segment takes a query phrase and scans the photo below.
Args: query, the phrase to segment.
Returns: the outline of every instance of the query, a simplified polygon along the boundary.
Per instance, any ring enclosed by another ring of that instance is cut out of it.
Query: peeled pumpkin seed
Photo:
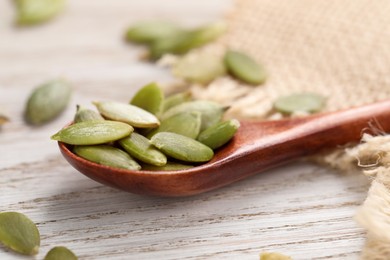
[[[34,89],[28,99],[25,111],[25,118],[27,122],[34,125],[38,125],[43,124],[52,120],[58,116],[66,107],[69,101],[71,94],[71,89],[68,83],[63,80],[53,80],[42,85]]]
[[[186,136],[194,139],[198,136],[200,132],[201,122],[201,112],[181,112],[183,113],[176,114],[164,120],[162,120],[160,125],[158,128],[154,129],[149,133],[147,135],[148,138],[150,138],[154,135],[160,132],[171,132]]]
[[[137,133],[133,132],[131,135],[120,140],[119,141],[120,146],[126,150],[130,155],[139,160],[145,163],[158,166],[162,166],[166,164],[167,160],[166,156],[157,149],[151,144],[147,138]]]
[[[162,110],[163,103],[164,99],[164,94],[159,86],[155,83],[151,83],[139,89],[130,102],[130,104],[136,106],[145,110],[155,115],[158,115]]]
[[[28,217],[23,214],[16,212],[4,212],[0,214],[0,242],[16,252],[27,255],[34,255],[38,253],[40,244],[40,236],[39,231],[36,226]]]
[[[163,107],[162,111],[164,112],[172,107],[180,104],[186,102],[191,101],[192,97],[192,96],[191,92],[187,91],[186,92],[182,92],[171,95],[165,98],[165,99],[163,103]]]
[[[245,54],[241,52],[229,50],[225,54],[225,59],[224,57],[225,64],[229,73],[236,78],[244,82],[249,84],[258,85],[264,83],[266,79],[266,73],[263,67],[261,66],[254,60]]]
[[[134,105],[117,102],[93,102],[96,107],[101,114],[106,118],[113,120],[127,123],[135,127],[144,128],[151,128],[159,126],[160,123],[156,116],[145,110]]]
[[[190,39],[190,33],[187,31],[183,31],[172,37],[169,37],[161,38],[153,42],[149,47],[149,58],[156,60],[162,57],[163,55],[168,54],[182,54],[179,51],[180,46],[189,39]]]
[[[142,21],[144,22],[139,22],[130,27],[127,31],[125,36],[126,40],[136,43],[145,44],[149,44],[154,42],[157,40],[164,38],[168,38],[175,37],[176,34],[180,33],[182,29],[175,24],[171,22],[167,21]]]
[[[125,123],[114,121],[110,121],[106,120],[104,121],[89,121],[76,123],[64,128],[51,137],[51,139],[74,145],[90,145],[101,144],[109,142],[118,140],[127,136],[134,130],[133,127]]]
[[[72,251],[65,247],[61,246],[59,246],[52,248],[46,255],[44,259],[45,260],[75,260],[79,259],[77,257]]]
[[[88,121],[104,121],[104,118],[97,112],[93,110],[81,107],[82,106],[77,105],[77,110],[74,118],[74,122],[76,123]]]
[[[14,0],[16,6],[17,12],[17,16],[16,20],[17,24],[22,25],[32,25],[40,23],[45,22],[53,18],[61,12],[64,8],[65,4],[65,0]]]
[[[180,104],[171,108],[164,112],[162,116],[161,115],[161,120],[164,120],[174,115],[185,112],[197,112],[201,113],[201,122],[202,120],[200,131],[202,131],[220,121],[224,112],[227,109],[216,103],[211,101],[203,100],[194,100],[196,101],[191,101]]]
[[[227,28],[225,23],[221,22],[217,22],[215,23],[209,24],[189,31],[187,37],[183,38],[183,39],[178,45],[175,50],[175,54],[183,54],[187,52],[192,49],[200,47],[215,40],[219,37],[225,32]]]
[[[90,145],[86,146],[75,146],[72,151],[79,156],[87,160],[103,165],[131,170],[137,170],[141,169],[140,165],[127,153],[117,148],[107,145]]]
[[[172,72],[176,77],[182,78],[190,82],[202,84],[206,85],[215,79],[225,74],[226,70],[222,59],[207,53],[203,53],[198,55],[188,55],[178,60],[179,61],[173,65]]]
[[[175,159],[187,162],[206,162],[212,159],[214,154],[212,149],[205,145],[191,138],[174,133],[166,132],[160,132],[152,137],[151,142],[154,145],[164,153],[169,156]]]
[[[237,131],[240,125],[239,121],[234,119],[231,119],[231,120],[220,122],[208,128],[199,134],[197,140],[206,145],[212,149],[216,149],[227,143],[234,135]]]
[[[174,162],[169,162],[169,161],[163,166],[159,166],[144,164],[142,166],[142,170],[155,171],[176,171],[189,169],[195,167],[191,165],[182,164]]]
[[[289,114],[296,112],[303,112],[312,113],[320,111],[324,107],[326,99],[322,96],[314,93],[297,93],[286,96],[281,97],[274,102],[274,108],[278,111],[282,113]]]

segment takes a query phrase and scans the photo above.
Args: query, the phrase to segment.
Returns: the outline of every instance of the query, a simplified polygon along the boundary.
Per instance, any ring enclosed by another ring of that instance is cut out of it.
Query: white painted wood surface
[[[126,0],[70,0],[67,11],[56,20],[43,26],[25,29],[17,29],[12,26],[13,12],[11,1],[1,0],[0,8],[0,106],[6,109],[13,120],[0,130],[0,211],[18,211],[24,213],[37,223],[42,237],[40,253],[34,259],[42,259],[51,247],[61,245],[69,247],[82,259],[257,259],[261,251],[277,251],[291,256],[295,259],[357,259],[364,241],[364,233],[353,220],[354,211],[363,200],[368,186],[366,180],[359,175],[341,176],[331,171],[308,163],[300,162],[269,171],[221,189],[194,197],[172,199],[140,196],[119,191],[101,185],[78,173],[61,157],[56,144],[48,138],[73,117],[75,104],[86,104],[95,99],[111,99],[127,101],[138,87],[151,81],[168,82],[170,78],[169,73],[151,64],[139,62],[137,58],[141,49],[122,43],[121,38],[126,27],[134,21],[151,18],[168,18],[188,26],[200,24],[218,19],[231,5],[231,1],[223,0],[206,1],[168,0],[163,1],[153,0],[134,1]],[[62,116],[50,124],[40,127],[32,127],[24,124],[22,115],[26,99],[33,87],[40,83],[57,76],[65,77],[74,85],[72,103]],[[14,254],[0,245],[0,259],[30,259]]]

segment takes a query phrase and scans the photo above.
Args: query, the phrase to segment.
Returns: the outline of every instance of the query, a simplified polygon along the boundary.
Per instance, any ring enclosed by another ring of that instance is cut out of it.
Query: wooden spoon
[[[108,167],[91,162],[79,157],[71,152],[68,146],[63,143],[59,142],[59,147],[63,155],[71,165],[88,177],[101,183],[126,191],[140,194],[166,196],[188,196],[212,190],[232,183],[268,169],[304,156],[312,155],[322,150],[333,148],[352,142],[359,141],[363,133],[371,133],[378,134],[378,129],[382,133],[390,130],[390,99],[369,105],[340,111],[315,115],[301,118],[270,121],[241,121],[241,126],[235,136],[228,144],[216,151],[215,157],[210,162],[187,170],[159,172],[151,171],[133,171]]]

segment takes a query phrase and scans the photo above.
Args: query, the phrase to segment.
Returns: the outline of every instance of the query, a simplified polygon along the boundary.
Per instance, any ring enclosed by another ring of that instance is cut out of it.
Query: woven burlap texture
[[[262,119],[279,117],[272,111],[273,103],[276,98],[296,92],[313,92],[322,94],[327,97],[326,111],[332,111],[370,103],[390,97],[390,1],[384,0],[249,0],[237,0],[227,18],[228,24],[228,32],[218,42],[199,50],[214,55],[222,55],[227,48],[242,50],[262,63],[268,72],[269,77],[264,85],[255,87],[246,85],[227,77],[217,79],[208,86],[192,85],[190,88],[195,97],[215,100],[231,107],[229,113],[233,117]],[[388,137],[366,137],[365,143],[344,154],[338,151],[325,158],[333,166],[342,165],[345,169],[345,162],[352,163],[377,158],[369,172],[365,171],[373,180],[367,199],[357,213],[356,220],[367,229],[367,241],[362,253],[362,259],[390,259],[390,189],[390,165],[383,162],[390,160],[390,145]],[[379,145],[387,141],[387,145]]]

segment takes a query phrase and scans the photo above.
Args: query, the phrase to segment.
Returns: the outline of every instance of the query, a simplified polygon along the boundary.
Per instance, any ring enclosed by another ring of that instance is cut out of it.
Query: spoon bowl
[[[241,126],[231,141],[227,144],[215,151],[215,155],[212,160],[204,164],[186,170],[176,171],[134,171],[110,167],[91,162],[76,155],[71,151],[71,146],[58,142],[60,151],[69,163],[80,172],[97,182],[129,192],[140,194],[177,197],[193,195],[219,188],[263,171],[305,156],[314,154],[321,151],[359,141],[364,133],[373,134],[390,132],[390,99],[381,102],[340,111],[325,113],[299,118],[265,121],[241,121]]]

